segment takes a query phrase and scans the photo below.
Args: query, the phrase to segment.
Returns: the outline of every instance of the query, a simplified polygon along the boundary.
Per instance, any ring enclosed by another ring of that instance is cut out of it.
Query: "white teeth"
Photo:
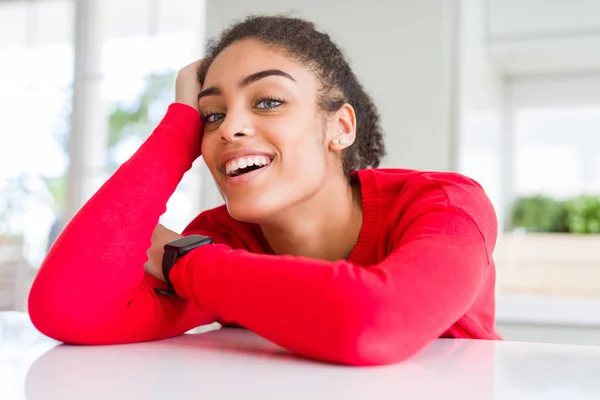
[[[225,171],[227,175],[234,176],[237,170],[240,169],[246,168],[253,165],[260,166],[268,165],[271,161],[269,157],[260,155],[252,155],[248,156],[241,157],[228,161],[225,165]]]
[[[232,173],[238,169],[239,168],[238,164],[236,160],[233,160],[228,163],[227,171],[228,169],[228,174]]]

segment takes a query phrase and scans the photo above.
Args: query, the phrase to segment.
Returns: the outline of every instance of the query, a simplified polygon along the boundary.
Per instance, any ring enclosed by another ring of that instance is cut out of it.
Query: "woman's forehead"
[[[233,82],[237,82],[252,74],[262,71],[269,70],[280,70],[292,76],[299,83],[307,84],[314,79],[312,73],[306,68],[280,48],[263,44],[255,40],[250,40],[246,39],[234,43],[225,48],[215,59],[208,70],[205,81],[206,86],[218,85],[221,86]]]

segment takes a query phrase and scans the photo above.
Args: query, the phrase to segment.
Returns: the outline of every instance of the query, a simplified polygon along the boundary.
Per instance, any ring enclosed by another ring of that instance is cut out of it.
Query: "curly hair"
[[[317,101],[319,108],[327,113],[339,110],[346,102],[354,108],[356,118],[356,138],[353,144],[342,151],[342,164],[344,173],[348,179],[354,170],[378,167],[386,153],[378,110],[357,79],[342,52],[327,34],[317,31],[314,24],[304,20],[283,15],[269,16],[258,15],[248,17],[224,31],[219,39],[209,41],[205,60],[198,72],[198,81],[203,85],[209,68],[213,61],[226,47],[239,40],[252,39],[282,51],[310,69],[318,79],[320,86]]]

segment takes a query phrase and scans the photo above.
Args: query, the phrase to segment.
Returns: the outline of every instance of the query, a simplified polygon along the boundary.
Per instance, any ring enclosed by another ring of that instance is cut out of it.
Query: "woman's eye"
[[[205,123],[210,123],[217,122],[223,119],[224,118],[224,114],[220,113],[214,113],[210,114],[206,114],[203,118]]]
[[[283,100],[273,99],[266,99],[259,101],[256,106],[256,108],[263,109],[268,109],[275,108],[283,104]]]

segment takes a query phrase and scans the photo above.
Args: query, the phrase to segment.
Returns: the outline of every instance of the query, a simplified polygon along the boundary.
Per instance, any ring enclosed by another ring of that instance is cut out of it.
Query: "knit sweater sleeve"
[[[124,343],[159,339],[177,335],[197,326],[213,322],[214,318],[193,303],[178,297],[157,294],[153,288],[165,288],[165,284],[145,273],[143,265],[146,260],[146,251],[150,246],[152,233],[166,209],[166,203],[185,173],[200,154],[201,138],[201,121],[197,111],[186,105],[176,103],[171,105],[161,123],[133,156],[121,166],[82,208],[68,224],[49,252],[36,277],[30,292],[28,306],[32,322],[44,334],[60,341],[85,344]]]
[[[473,186],[449,196],[443,188],[424,182],[418,193],[390,240],[391,251],[382,261],[374,265],[358,265],[346,260],[331,262],[299,257],[255,254],[221,244],[197,248],[181,259],[171,271],[170,277],[178,294],[196,302],[204,309],[229,321],[233,321],[302,356],[330,362],[354,365],[373,365],[397,362],[410,357],[437,338],[466,312],[479,292],[488,270],[492,265],[491,256],[497,233],[495,212],[482,189]]]

